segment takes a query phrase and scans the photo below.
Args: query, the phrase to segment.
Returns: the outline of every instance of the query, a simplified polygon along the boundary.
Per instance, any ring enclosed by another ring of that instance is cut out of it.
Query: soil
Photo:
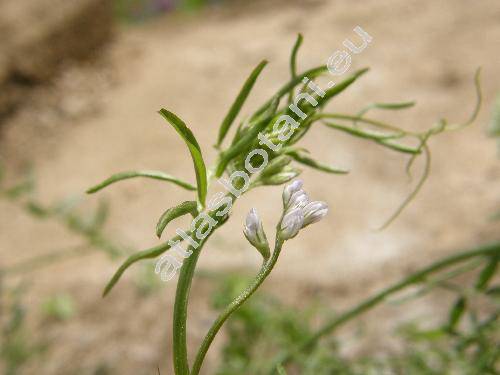
[[[397,221],[384,231],[375,230],[409,193],[416,182],[410,183],[404,169],[407,158],[369,142],[355,139],[320,126],[309,132],[302,145],[321,161],[352,170],[348,176],[326,175],[307,169],[302,175],[311,197],[328,202],[332,210],[323,222],[310,227],[289,243],[264,289],[299,309],[313,297],[340,311],[432,260],[500,237],[497,223],[488,218],[500,208],[500,166],[494,141],[486,136],[485,129],[500,82],[500,3],[496,0],[485,0],[472,6],[470,1],[335,0],[240,3],[207,9],[196,15],[170,15],[139,25],[122,27],[108,51],[95,61],[67,67],[50,86],[39,87],[27,97],[29,104],[3,124],[0,155],[10,181],[18,179],[26,162],[34,165],[40,200],[48,203],[84,189],[117,171],[137,169],[159,169],[193,182],[192,163],[184,144],[155,111],[164,106],[182,117],[197,136],[207,160],[213,160],[216,152],[211,148],[220,122],[249,71],[264,57],[270,62],[245,107],[245,115],[267,98],[288,78],[288,56],[298,31],[306,37],[298,59],[300,70],[324,63],[346,38],[354,38],[353,28],[358,25],[373,36],[373,42],[361,54],[354,56],[352,70],[368,65],[372,71],[330,105],[332,111],[352,113],[368,103],[416,100],[419,105],[404,112],[372,113],[408,129],[425,130],[444,117],[455,123],[466,120],[474,107],[473,73],[481,65],[484,100],[477,122],[469,128],[440,135],[431,141],[432,171],[426,185]],[[36,312],[30,321],[35,337],[48,337],[51,344],[41,358],[28,365],[22,374],[92,374],[109,367],[116,374],[154,374],[159,364],[162,374],[170,374],[171,322],[175,281],[162,285],[161,291],[147,298],[136,292],[133,267],[105,300],[100,298],[101,290],[118,265],[98,254],[59,263],[24,276],[31,286],[26,297],[34,312],[47,295],[66,293],[74,296],[77,316],[60,325],[45,321]],[[154,181],[136,180],[115,185],[99,194],[112,204],[108,233],[137,250],[158,244],[154,234],[155,222],[164,209],[193,195],[174,186]],[[237,203],[231,221],[215,235],[199,261],[200,270],[221,271],[258,268],[259,255],[249,247],[241,233],[245,212],[256,206],[270,231],[280,216],[280,188],[268,188],[252,191]],[[74,245],[79,240],[55,223],[35,221],[12,203],[0,202],[0,240],[3,265],[57,248]],[[436,320],[453,296],[444,294],[423,303],[400,308],[385,306],[364,316],[366,338],[364,346],[353,345],[353,324],[342,331],[348,353],[398,348],[390,338],[397,323],[405,319]],[[200,276],[193,284],[189,331],[190,348],[194,349],[215,315],[206,304],[212,285]],[[210,375],[215,367],[223,338],[218,338],[206,361],[205,373]],[[94,206],[100,197],[88,196],[85,202]],[[422,172],[422,159],[415,165],[415,176]],[[374,339],[382,332],[386,340]]]

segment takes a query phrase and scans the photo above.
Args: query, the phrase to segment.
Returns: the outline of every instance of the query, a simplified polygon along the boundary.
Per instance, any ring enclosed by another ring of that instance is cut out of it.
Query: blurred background
[[[467,1],[337,0],[107,0],[0,0],[0,163],[2,167],[0,209],[0,313],[2,374],[157,374],[171,374],[171,323],[175,281],[161,283],[149,262],[134,265],[106,299],[100,298],[104,286],[126,255],[158,244],[154,231],[157,218],[167,208],[192,194],[157,181],[131,180],[110,187],[98,195],[85,196],[85,189],[116,172],[138,169],[157,169],[193,182],[192,162],[184,144],[156,112],[162,106],[181,116],[194,132],[209,163],[216,157],[212,147],[221,121],[250,70],[263,58],[270,60],[242,112],[246,116],[289,78],[289,54],[298,32],[305,36],[297,63],[300,71],[325,63],[346,38],[355,38],[353,28],[359,25],[374,38],[365,51],[353,57],[353,69],[369,66],[371,71],[329,106],[334,111],[355,112],[370,102],[416,101],[418,105],[406,111],[376,113],[378,118],[421,132],[445,117],[454,122],[466,121],[475,104],[473,77],[476,67],[482,66],[483,102],[479,117],[470,128],[436,137],[430,144],[433,160],[430,178],[414,201],[387,230],[376,231],[414,187],[405,173],[407,158],[370,143],[319,127],[308,133],[303,145],[324,162],[352,170],[348,176],[325,175],[309,169],[301,175],[311,196],[330,203],[329,216],[288,244],[274,272],[253,304],[218,336],[204,366],[204,374],[254,374],[248,363],[266,360],[269,340],[275,348],[290,345],[311,331],[324,316],[341,311],[433,260],[488,241],[500,240],[499,221],[493,219],[500,210],[500,165],[495,141],[486,133],[500,85],[500,3],[496,0]],[[441,349],[418,349],[414,326],[435,327],[445,320],[457,294],[441,289],[405,304],[387,303],[345,327],[330,342],[289,370],[291,374],[349,374],[360,366],[394,358],[398,366],[372,373],[428,373],[423,364]],[[249,193],[237,203],[231,222],[215,234],[201,258],[190,305],[189,348],[194,351],[225,300],[259,267],[260,258],[241,235],[244,218],[250,207],[256,207],[270,229],[281,215],[281,187]],[[465,369],[464,358],[449,356],[447,365]],[[493,310],[491,301],[478,301],[479,313]],[[473,276],[465,274],[457,283],[465,288]],[[486,346],[494,348],[499,338],[497,329]],[[415,167],[415,175],[423,171],[420,160]]]

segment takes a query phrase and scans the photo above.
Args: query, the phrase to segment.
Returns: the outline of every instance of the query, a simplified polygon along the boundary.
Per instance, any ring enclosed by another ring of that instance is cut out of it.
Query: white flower
[[[327,214],[328,210],[328,205],[324,202],[319,201],[315,201],[309,203],[303,208],[304,220],[302,228],[308,225],[316,222],[322,219]]]
[[[255,208],[252,208],[246,217],[246,221],[243,232],[248,241],[255,247],[256,247],[265,259],[267,259],[269,255],[269,247],[268,243],[263,227],[262,222]]]
[[[300,180],[296,180],[291,183],[287,185],[284,189],[282,197],[283,197],[283,203],[285,210],[286,210],[289,204],[291,198],[294,193],[300,190],[303,184],[304,183]]]
[[[305,191],[301,189],[293,193],[293,194],[290,199],[288,205],[284,210],[288,211],[295,208],[304,208],[309,202],[309,198]]]
[[[281,222],[280,229],[280,235],[283,240],[287,240],[292,238],[296,236],[302,227],[304,221],[304,217],[303,212],[301,208],[293,208],[286,213],[283,218]]]
[[[310,202],[308,196],[302,188],[302,181],[297,180],[286,186],[283,192],[284,215],[280,225],[280,236],[283,240],[287,240],[296,236],[301,229],[322,219],[328,213],[328,205],[324,202],[316,201]]]

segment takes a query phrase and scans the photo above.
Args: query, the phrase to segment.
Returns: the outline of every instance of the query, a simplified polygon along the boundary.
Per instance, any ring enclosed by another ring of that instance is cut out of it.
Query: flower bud
[[[287,240],[292,238],[296,236],[302,227],[304,219],[304,216],[301,208],[293,208],[285,214],[281,222],[280,226],[280,230],[279,234],[283,240]]]
[[[303,209],[304,219],[302,227],[306,227],[308,225],[316,222],[322,219],[327,214],[328,210],[328,205],[324,202],[319,201],[315,201],[307,204]]]
[[[309,202],[309,198],[307,194],[304,190],[300,189],[301,190],[296,191],[291,197],[287,207],[286,208],[287,211],[296,208],[304,208]]]
[[[296,180],[291,183],[287,185],[284,189],[282,197],[283,197],[283,203],[285,210],[286,210],[289,204],[291,198],[294,193],[300,190],[301,190],[303,184],[301,180]]]
[[[252,208],[246,217],[246,221],[243,232],[248,241],[260,252],[264,259],[268,259],[270,254],[269,246],[263,227],[262,222],[255,208]]]

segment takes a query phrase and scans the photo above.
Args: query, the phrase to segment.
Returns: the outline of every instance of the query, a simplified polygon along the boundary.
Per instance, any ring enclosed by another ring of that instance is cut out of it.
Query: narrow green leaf
[[[493,255],[490,259],[486,265],[480,273],[475,285],[476,290],[482,291],[487,288],[490,281],[496,273],[496,271],[500,257],[499,255]]]
[[[263,177],[268,177],[280,172],[280,171],[290,163],[292,159],[287,155],[280,155],[269,162],[265,168],[259,173]]]
[[[234,120],[237,116],[246,100],[256,81],[263,69],[267,64],[267,60],[264,60],[255,68],[245,82],[238,95],[229,110],[221,125],[220,125],[218,138],[216,146],[219,147],[223,141],[228,131]]]
[[[414,189],[411,192],[403,201],[395,211],[378,229],[382,230],[389,226],[403,211],[413,200],[417,195],[422,188],[426,181],[430,173],[431,165],[431,154],[428,146],[427,145],[427,141],[431,134],[432,133],[427,133],[427,135],[421,139],[421,143],[418,149],[419,154],[423,149],[424,161],[424,169],[422,174]]]
[[[249,122],[247,121],[249,120],[245,120],[241,122],[240,123],[237,129],[231,142],[231,146],[232,146],[245,134],[248,129]]]
[[[191,154],[193,161],[196,175],[198,198],[201,205],[203,208],[205,206],[205,202],[207,191],[207,183],[208,185],[206,167],[202,156],[201,149],[191,130],[187,127],[183,121],[170,111],[162,108],[159,112],[174,128],[186,143]]]
[[[455,303],[451,310],[450,310],[448,323],[446,328],[450,331],[454,331],[459,323],[465,311],[466,307],[466,301],[465,297],[460,297]]]
[[[355,72],[348,77],[344,80],[336,84],[331,88],[327,90],[325,95],[318,99],[318,107],[322,107],[330,100],[341,93],[350,86],[360,77],[370,70],[369,68],[364,68]]]
[[[103,292],[103,297],[105,297],[112,289],[119,280],[125,271],[133,264],[141,260],[146,259],[150,259],[155,258],[159,256],[171,248],[169,243],[170,241],[174,242],[182,240],[182,237],[178,235],[172,238],[171,240],[156,246],[136,253],[128,257],[124,263],[120,266],[106,286]]]
[[[307,77],[311,80],[321,75],[327,71],[326,64],[306,71],[298,75],[283,86],[279,89],[277,93],[260,107],[254,114],[252,118],[255,118],[264,112],[270,105],[275,98],[280,99],[285,95],[290,92],[291,89],[302,83],[303,78]]]
[[[299,151],[291,149],[292,150],[285,150],[285,153],[291,157],[297,162],[315,169],[325,172],[335,174],[346,174],[350,171],[343,169],[335,168],[321,163],[305,155]]]
[[[356,127],[348,126],[330,121],[331,120],[323,120],[324,124],[331,128],[341,131],[360,138],[369,139],[376,141],[379,141],[392,138],[395,135],[390,134],[372,131],[363,129]]]
[[[269,176],[265,176],[258,180],[254,186],[263,185],[281,185],[286,183],[290,181],[299,176],[302,171],[300,169],[288,166],[286,166],[279,172],[273,175]]]
[[[186,201],[176,206],[168,209],[161,215],[161,216],[157,224],[156,229],[156,235],[160,238],[165,228],[169,222],[177,218],[186,214],[190,214],[194,217],[198,216],[197,206],[197,202],[193,201]]]
[[[323,123],[327,126],[334,129],[347,133],[356,137],[373,140],[375,142],[385,147],[399,152],[413,154],[421,154],[421,149],[394,142],[393,139],[396,136],[393,134],[387,134],[376,132],[366,130],[351,126],[346,126],[341,124],[335,123],[329,120],[324,120]]]
[[[290,58],[290,66],[291,78],[292,80],[296,78],[297,76],[297,63],[296,65],[297,55],[298,51],[303,41],[303,36],[299,33],[296,40],[295,44],[294,44]],[[288,102],[289,104],[293,102],[294,94],[294,88],[291,88],[289,93],[289,97]]]
[[[368,105],[360,111],[358,112],[357,117],[361,117],[366,114],[366,113],[372,109],[391,110],[399,110],[406,109],[412,107],[417,103],[413,101],[408,101],[406,102],[383,103],[372,103]]]
[[[128,171],[115,174],[110,177],[102,182],[88,189],[86,192],[90,194],[94,193],[116,182],[128,179],[139,177],[144,177],[159,180],[171,182],[188,190],[194,191],[197,188],[192,185],[177,178],[167,174],[160,171]]]
[[[249,128],[241,138],[235,144],[225,151],[221,153],[221,157],[216,170],[216,176],[219,177],[223,174],[228,163],[235,157],[241,154],[244,150],[250,146],[253,141],[257,138],[259,132],[265,129],[269,124],[276,112],[279,102],[278,98],[274,98],[263,113],[249,124]]]
[[[372,107],[375,108],[379,109],[392,110],[399,110],[409,108],[415,106],[416,102],[414,101],[406,101],[408,102],[404,102],[384,103],[373,103]]]
[[[402,153],[413,154],[420,154],[422,149],[398,143],[392,140],[386,139],[388,140],[381,140],[377,142],[379,144],[385,147]]]

